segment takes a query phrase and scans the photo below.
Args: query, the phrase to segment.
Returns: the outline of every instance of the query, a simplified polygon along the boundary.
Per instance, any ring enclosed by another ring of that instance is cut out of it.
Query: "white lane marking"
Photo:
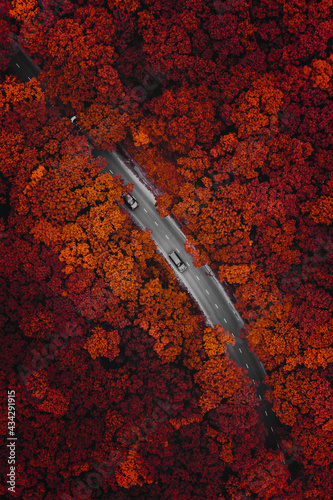
[[[30,79],[32,78],[28,77],[29,80],[32,80]]]
[[[168,240],[169,240],[169,239],[168,235],[165,235]]]
[[[268,416],[267,410],[266,412],[265,410],[265,415]]]
[[[147,214],[147,211],[144,207],[144,210]]]
[[[279,444],[277,444],[277,447],[280,448]]]
[[[239,347],[239,351],[242,353],[241,347],[240,349]]]
[[[176,249],[179,253],[179,249],[177,248]]]
[[[157,226],[158,226],[158,223],[155,221],[154,221]]]
[[[109,171],[113,174],[113,171],[110,169]]]
[[[218,308],[218,306],[219,305],[215,304],[215,307]]]
[[[271,431],[274,432],[274,430],[271,426]]]
[[[189,267],[191,265],[187,262],[186,262]]]
[[[248,364],[247,363],[246,366],[248,370],[249,368]]]
[[[209,294],[209,291],[206,289],[207,294]]]
[[[201,279],[196,275],[196,277],[199,281]]]
[[[17,63],[16,62],[16,66],[20,68],[19,64]]]
[[[227,323],[227,320],[224,318],[225,323]]]
[[[260,395],[259,396],[259,400],[261,400],[262,399]]]

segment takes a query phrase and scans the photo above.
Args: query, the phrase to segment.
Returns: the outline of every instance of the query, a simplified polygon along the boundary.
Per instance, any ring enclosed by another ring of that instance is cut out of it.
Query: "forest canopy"
[[[332,329],[333,111],[333,0],[225,0],[107,0],[0,0],[0,149],[0,199],[4,215],[0,220],[1,312],[1,381],[4,391],[15,390],[18,432],[16,496],[28,500],[110,499],[236,499],[296,500],[333,498],[333,353]],[[159,215],[175,217],[187,237],[185,247],[198,267],[208,263],[222,282],[228,282],[237,298],[235,306],[246,322],[241,334],[266,368],[267,397],[279,422],[276,432],[279,449],[268,446],[255,385],[225,351],[232,339],[221,325],[210,326],[158,252],[149,232],[136,227],[120,203],[126,188],[120,179],[103,172],[106,162],[95,150],[114,150],[118,145],[126,149],[160,191],[156,204]],[[40,75],[23,84],[11,69],[11,57],[21,47],[41,69]],[[7,424],[3,419],[0,432],[6,444]],[[0,461],[4,477],[9,467],[4,456]],[[69,120],[75,114],[81,131]],[[8,493],[3,482],[0,493]]]

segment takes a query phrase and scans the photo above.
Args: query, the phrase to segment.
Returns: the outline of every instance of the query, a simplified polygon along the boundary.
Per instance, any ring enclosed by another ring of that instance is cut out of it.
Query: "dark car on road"
[[[185,264],[175,251],[173,251],[170,255],[169,253],[169,257],[175,265],[180,272],[184,272],[187,268],[186,264]]]
[[[134,196],[128,193],[129,194],[124,194],[122,197],[125,203],[131,210],[135,210],[139,205],[137,201]]]

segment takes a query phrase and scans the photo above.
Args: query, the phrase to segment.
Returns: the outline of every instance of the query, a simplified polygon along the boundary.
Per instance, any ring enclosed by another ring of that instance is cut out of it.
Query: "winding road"
[[[112,175],[120,174],[125,184],[130,182],[134,184],[133,194],[139,203],[139,207],[133,211],[128,209],[134,222],[143,229],[149,228],[152,232],[152,236],[160,252],[174,271],[179,280],[199,305],[210,325],[220,324],[236,338],[235,346],[228,345],[228,354],[237,364],[245,369],[254,383],[258,380],[257,391],[258,398],[262,401],[262,419],[268,432],[267,443],[274,448],[278,447],[274,433],[274,427],[279,423],[271,408],[271,404],[263,398],[267,388],[263,383],[266,372],[261,362],[248,348],[247,343],[240,339],[239,332],[243,322],[220,283],[212,274],[211,270],[205,266],[199,269],[194,267],[191,256],[184,249],[185,236],[171,217],[162,218],[158,213],[155,206],[155,198],[153,194],[127,164],[126,158],[116,151],[98,151],[98,155],[106,158],[107,166],[104,170]],[[39,75],[41,71],[21,49],[18,48],[10,63],[9,72],[16,75],[21,81],[26,82]],[[188,268],[184,273],[180,273],[169,259],[168,254],[173,250],[177,250],[183,261],[187,263]]]

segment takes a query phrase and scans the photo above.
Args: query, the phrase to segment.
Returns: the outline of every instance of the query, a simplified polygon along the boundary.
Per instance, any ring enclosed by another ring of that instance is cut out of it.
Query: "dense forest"
[[[333,499],[333,271],[333,126],[333,0],[0,0],[0,170],[0,195],[1,339],[0,368],[2,391],[16,390],[17,462],[16,491],[10,496],[27,500],[147,499],[196,500],[297,500]],[[121,203],[126,188],[119,177],[103,173],[106,162],[95,151],[125,147],[163,194],[156,198],[160,216],[173,215],[187,236],[185,247],[198,268],[208,263],[220,279],[232,285],[245,326],[240,333],[267,369],[267,395],[281,424],[276,430],[279,449],[268,446],[255,388],[245,372],[226,355],[226,345],[234,340],[222,326],[208,327],[200,310],[178,281],[156,248],[149,232],[137,228]],[[10,58],[20,46],[42,70],[39,76],[24,84],[10,71]],[[1,436],[5,450],[7,435],[7,396],[2,399]],[[7,454],[0,458],[3,479],[8,471]],[[1,480],[0,493],[8,495],[6,479]],[[80,129],[69,120],[75,113]]]

